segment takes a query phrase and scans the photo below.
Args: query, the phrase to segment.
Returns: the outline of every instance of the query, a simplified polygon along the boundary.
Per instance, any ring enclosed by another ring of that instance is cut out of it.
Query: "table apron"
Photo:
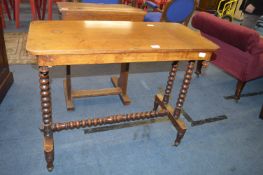
[[[110,12],[105,11],[97,12],[79,11],[69,11],[67,12],[62,12],[62,19],[65,20],[94,20],[113,21],[143,21],[145,13],[126,13],[128,12],[123,13],[119,13],[108,11]]]
[[[199,60],[204,60],[209,61],[212,54],[212,51],[205,51],[201,53],[206,53],[201,56],[199,51],[195,51],[193,52],[186,52],[164,53],[125,53],[93,54],[81,54],[83,55],[78,54],[74,55],[75,54],[67,55],[68,54],[62,55],[45,55],[47,56],[41,55],[37,56],[39,66],[50,66],[69,65],[92,64],[101,64],[124,63],[153,62],[176,61]]]

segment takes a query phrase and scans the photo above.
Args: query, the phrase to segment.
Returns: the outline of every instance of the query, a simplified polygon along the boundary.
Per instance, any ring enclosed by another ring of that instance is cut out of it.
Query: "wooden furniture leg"
[[[178,62],[177,61],[172,63],[172,67],[169,73],[168,79],[166,87],[164,94],[163,102],[164,104],[168,104],[169,103],[170,95],[172,91],[173,85],[175,78],[178,65]]]
[[[195,61],[189,61],[186,72],[185,73],[183,83],[181,87],[181,89],[177,100],[176,107],[175,107],[173,116],[175,119],[179,119],[183,105],[184,101],[185,101],[187,92],[190,84],[191,78],[192,80],[192,75],[194,67],[194,65]],[[186,128],[179,128],[178,131],[177,137],[175,141],[175,146],[178,146],[180,144],[181,140],[183,137],[186,131]]]
[[[4,7],[5,11],[7,14],[9,20],[13,19],[11,18],[11,14],[9,8],[7,0],[3,0]]]
[[[178,63],[178,61],[176,61],[172,63],[172,67],[169,73],[168,79],[166,87],[163,98],[163,102],[166,106],[169,102],[170,95],[172,91],[173,85],[175,79]],[[159,106],[159,104],[157,100],[156,101],[155,99],[154,104],[153,110],[156,111]]]
[[[40,3],[44,3],[42,4],[43,6],[42,5],[43,10],[42,8],[42,14],[40,19],[43,20],[45,19],[46,8],[47,0],[44,0]]]
[[[39,67],[39,76],[40,90],[41,98],[42,118],[42,125],[43,125],[42,129],[44,137],[44,150],[45,158],[47,163],[47,167],[48,171],[52,171],[54,166],[53,167],[54,155],[54,143],[53,139],[52,122],[52,112],[51,97],[51,93],[49,83],[49,72],[48,67]]]
[[[126,63],[125,64],[121,64],[120,78],[114,77],[112,77],[111,80],[114,86],[114,88],[99,89],[93,90],[73,90],[71,87],[71,74],[70,65],[66,65],[66,69],[67,75],[66,73],[66,78],[64,81],[64,93],[66,102],[67,110],[74,110],[74,106],[73,101],[74,98],[88,97],[97,96],[116,95],[119,95],[124,105],[127,105],[131,103],[131,101],[128,96],[127,93],[127,85],[128,77],[129,65],[130,64]]]
[[[197,64],[195,73],[198,77],[202,72],[201,72],[203,64],[203,60],[199,60],[201,61],[197,61]]]
[[[31,11],[31,13],[32,11],[33,13],[32,9],[34,9],[34,13],[35,13],[34,16],[36,19],[41,19],[41,11],[40,13],[41,5],[41,1],[39,0],[34,1],[34,0],[32,1],[34,2],[30,1],[31,5]],[[32,8],[32,7],[34,7],[36,8]],[[33,16],[33,14],[32,12],[32,16]],[[36,17],[37,15],[37,18]]]
[[[52,17],[53,13],[52,15],[53,11],[52,8],[53,0],[47,0],[48,2],[48,20],[52,20]]]
[[[261,110],[259,117],[259,118],[263,120],[263,104]]]
[[[15,4],[14,7],[15,5],[14,14],[16,26],[16,28],[18,28],[20,24],[19,18],[20,14],[20,0],[15,0]]]
[[[127,94],[128,75],[129,71],[129,63],[122,63],[121,66],[120,76],[119,78],[115,77],[112,77],[111,80],[114,86],[114,87],[118,88],[117,87],[121,88],[121,93],[119,94],[120,98],[122,101],[124,105],[128,105],[132,102],[131,101]]]
[[[174,145],[177,146],[179,145],[187,129],[185,123],[180,119],[179,119],[182,108],[186,97],[187,91],[189,87],[192,76],[195,61],[189,61],[186,72],[184,76],[183,84],[182,85],[175,108],[172,107],[169,103],[169,98],[173,87],[173,83],[175,78],[178,62],[173,62],[171,71],[170,71],[164,95],[158,94],[155,96],[154,109],[152,110],[156,111],[159,105],[161,108],[161,110],[167,111],[167,114],[172,123],[177,130],[178,131],[177,136],[175,140]]]
[[[235,97],[234,98],[236,101],[237,103],[240,98],[241,93],[246,83],[247,82],[243,82],[239,80],[238,81],[236,85]]]
[[[74,110],[73,97],[72,99],[71,88],[72,90],[71,85],[71,70],[70,65],[67,65],[66,68],[66,79],[64,81],[64,88],[65,98],[67,110]]]
[[[2,7],[2,3],[0,3],[0,12],[1,24],[2,22],[1,27],[5,28],[5,24],[4,13]]]
[[[16,28],[19,28],[20,24],[20,6],[21,0],[15,0],[14,5],[14,15],[16,26]],[[31,12],[32,16],[32,20],[34,20],[38,19],[36,13],[37,12],[39,12],[39,8],[38,8],[36,3],[35,2],[35,0],[30,0]],[[38,1],[38,0],[36,1],[37,3]]]

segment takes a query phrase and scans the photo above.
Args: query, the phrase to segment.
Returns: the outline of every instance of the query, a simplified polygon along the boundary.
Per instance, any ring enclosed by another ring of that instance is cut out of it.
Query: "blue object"
[[[195,6],[195,0],[172,0],[166,5],[163,13],[163,19],[167,22],[171,22],[182,23],[191,15],[194,10]],[[144,21],[147,22],[159,22],[161,21],[160,12],[150,12],[145,15]],[[155,13],[157,14],[152,14]]]
[[[145,15],[144,20],[146,22],[160,22],[162,14],[163,13],[157,12],[149,12]]]
[[[151,1],[146,1],[145,4],[147,7],[150,7],[154,9],[158,8],[158,5],[155,3]]]
[[[82,0],[83,3],[95,3],[110,4],[119,4],[120,2],[120,0]]]

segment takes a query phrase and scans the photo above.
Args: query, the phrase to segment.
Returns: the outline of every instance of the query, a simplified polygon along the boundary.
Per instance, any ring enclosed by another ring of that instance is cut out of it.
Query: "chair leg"
[[[13,11],[13,20],[15,20],[15,0],[10,0],[10,3],[12,7]]]
[[[52,8],[53,0],[47,0],[48,2],[48,20],[52,20]]]
[[[47,0],[43,0],[43,2],[41,2],[43,6],[41,7],[43,8],[42,11],[42,15],[41,20],[44,20],[45,19],[46,9]]]
[[[15,18],[16,28],[19,28],[20,22],[19,18],[20,14],[20,0],[15,0],[15,10],[14,8]]]
[[[14,1],[13,0],[9,0],[9,2],[11,9],[14,9]]]
[[[138,8],[141,8],[143,4],[143,1],[141,0],[137,0],[136,3],[136,5],[134,5]]]
[[[198,77],[201,73],[202,65],[203,65],[203,61],[197,61],[197,64],[195,73]]]
[[[38,19],[41,19],[41,11],[40,13],[41,5],[41,1],[37,0],[35,0],[35,12],[36,10]],[[34,1],[34,0],[33,0],[33,1]]]
[[[236,85],[235,97],[234,98],[236,101],[237,103],[240,98],[241,93],[246,83],[247,82],[243,82],[239,80],[238,81]]]
[[[0,23],[0,28],[5,28],[5,22],[3,12],[2,5],[0,2],[0,15],[2,23],[1,25]]]
[[[37,20],[38,18],[36,12],[36,5],[35,0],[30,0],[31,11],[32,19],[33,20]]]
[[[7,14],[9,20],[11,20],[11,15],[8,4],[7,0],[3,0],[4,7],[5,11]]]

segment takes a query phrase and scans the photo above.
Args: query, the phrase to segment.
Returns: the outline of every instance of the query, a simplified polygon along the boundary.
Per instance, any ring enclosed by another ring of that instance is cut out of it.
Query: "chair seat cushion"
[[[160,22],[162,14],[159,12],[150,12],[146,14],[144,18],[144,21],[147,22]]]

